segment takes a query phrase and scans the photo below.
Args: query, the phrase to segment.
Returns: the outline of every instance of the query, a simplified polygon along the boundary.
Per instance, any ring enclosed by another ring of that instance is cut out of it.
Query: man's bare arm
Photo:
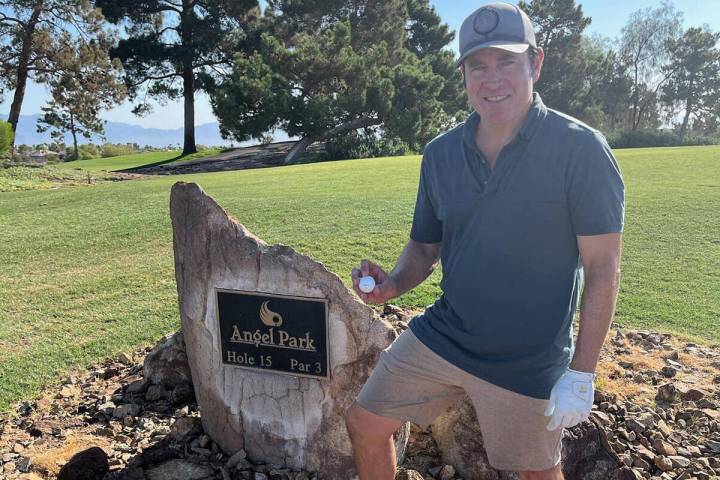
[[[584,271],[585,284],[580,311],[579,329],[574,356],[571,363],[570,368],[574,370],[586,372],[595,372],[600,352],[613,317],[619,288],[620,277],[621,233],[608,234],[591,236],[578,236],[577,240]]]
[[[353,269],[352,273],[353,285],[356,292],[365,302],[383,303],[412,289],[421,283],[433,272],[440,255],[440,244],[429,244],[417,242],[410,239],[400,255],[393,270],[387,275],[380,267],[368,260],[361,260],[360,269]],[[360,291],[358,286],[359,278],[370,274],[376,281],[376,288],[368,295]]]

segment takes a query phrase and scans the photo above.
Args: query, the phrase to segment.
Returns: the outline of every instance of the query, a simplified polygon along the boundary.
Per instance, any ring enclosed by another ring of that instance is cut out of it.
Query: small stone
[[[689,466],[691,462],[690,461],[690,460],[684,457],[675,455],[671,455],[667,458],[672,462],[673,468],[685,468]]]
[[[438,475],[438,479],[441,480],[450,480],[454,479],[455,475],[455,470],[453,466],[449,465],[444,465]]]
[[[701,454],[700,450],[697,446],[691,445],[693,446],[687,446],[686,448],[690,456],[697,457],[701,456]]]
[[[664,472],[665,472],[669,471],[673,469],[672,461],[668,458],[663,456],[656,456],[654,460],[654,463],[657,468]]]
[[[639,434],[646,430],[646,426],[639,422],[634,418],[627,418],[625,422],[626,427],[637,434]]]
[[[660,439],[656,439],[653,443],[653,448],[657,454],[670,456],[677,455],[676,449],[670,444]]]
[[[664,420],[660,420],[659,422],[658,420],[657,426],[658,430],[666,437],[670,435],[672,432],[672,430],[667,424]]]
[[[146,401],[151,402],[159,400],[168,396],[168,393],[162,385],[150,385],[147,389],[145,396]]]
[[[245,459],[247,456],[245,450],[241,449],[230,457],[228,461],[226,462],[225,467],[229,469],[231,469],[235,467],[240,461]]]
[[[715,441],[711,440],[707,440],[704,445],[709,449],[715,453],[720,453],[720,442]]]
[[[30,471],[31,465],[31,458],[29,457],[21,457],[19,461],[17,463],[17,469],[21,472],[26,473]]]
[[[135,417],[139,415],[141,410],[141,406],[136,404],[124,404],[117,407],[113,410],[112,417],[123,420],[127,415]]]
[[[636,450],[637,454],[642,458],[650,462],[654,461],[654,460],[656,456],[653,452],[646,447],[642,445],[637,445]]]
[[[181,417],[176,420],[170,427],[170,434],[173,439],[179,440],[184,438],[195,430],[200,428],[200,420],[195,417]]]
[[[644,459],[639,457],[635,457],[633,461],[632,466],[639,468],[643,470],[649,470],[650,468],[650,463]]]
[[[666,366],[662,367],[661,372],[664,377],[669,378],[675,377],[678,371],[675,367],[669,366]]]
[[[609,416],[605,413],[601,411],[595,410],[591,412],[591,417],[595,418],[602,426],[607,427],[611,425],[613,423]]]
[[[424,477],[420,473],[415,470],[410,469],[400,468],[396,476],[396,480],[424,480]]]
[[[148,383],[145,379],[138,379],[129,384],[126,389],[126,393],[142,393],[147,389]]]
[[[127,354],[123,352],[121,352],[118,356],[117,358],[118,362],[119,362],[127,366],[131,366],[134,362],[132,358]]]
[[[707,395],[704,391],[697,389],[691,388],[681,394],[681,399],[684,401],[697,401],[703,398]]]
[[[673,403],[680,401],[680,393],[674,384],[670,383],[659,386],[657,394],[655,398],[658,401]]]

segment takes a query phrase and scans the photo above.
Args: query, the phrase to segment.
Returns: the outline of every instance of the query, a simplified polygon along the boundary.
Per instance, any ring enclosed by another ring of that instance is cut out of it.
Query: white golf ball
[[[362,292],[367,293],[368,293],[372,292],[375,286],[375,282],[373,277],[369,276],[365,276],[360,279],[359,284],[359,288]]]

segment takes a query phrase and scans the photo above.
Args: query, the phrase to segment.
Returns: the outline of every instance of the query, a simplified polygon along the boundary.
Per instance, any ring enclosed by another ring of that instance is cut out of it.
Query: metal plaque
[[[327,337],[327,299],[216,289],[220,342],[223,364],[296,376],[305,376],[329,379]]]

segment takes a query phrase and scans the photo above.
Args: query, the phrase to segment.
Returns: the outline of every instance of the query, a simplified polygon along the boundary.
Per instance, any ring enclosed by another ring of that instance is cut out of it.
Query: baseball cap
[[[468,56],[478,50],[491,47],[518,53],[525,52],[529,46],[536,47],[535,35],[532,24],[527,14],[514,5],[503,3],[492,3],[483,6],[475,11],[466,18],[462,24],[459,37],[460,57],[456,64],[458,68]]]

